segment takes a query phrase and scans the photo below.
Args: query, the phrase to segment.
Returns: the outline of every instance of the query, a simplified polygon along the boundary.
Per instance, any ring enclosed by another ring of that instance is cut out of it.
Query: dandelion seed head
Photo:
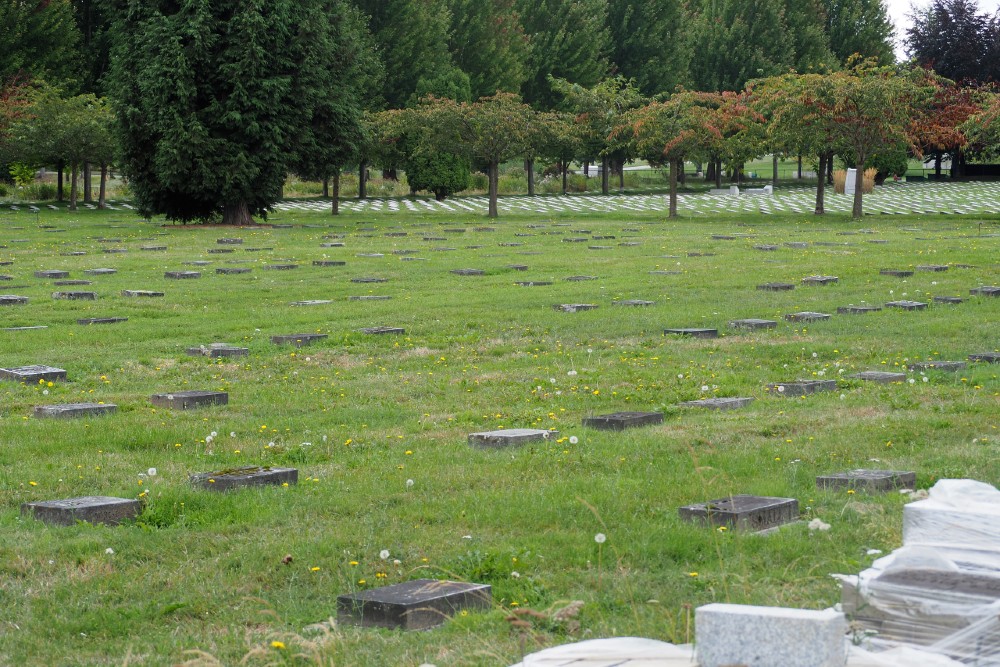
[[[599,544],[601,544],[605,543],[606,539],[607,539],[605,534],[601,533],[597,533],[594,538],[595,542]]]

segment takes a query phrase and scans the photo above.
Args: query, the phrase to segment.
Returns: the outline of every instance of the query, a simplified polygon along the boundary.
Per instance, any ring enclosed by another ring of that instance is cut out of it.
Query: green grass
[[[656,216],[510,217],[497,222],[459,216],[282,214],[272,219],[294,229],[164,227],[117,211],[5,215],[0,232],[0,272],[14,276],[0,291],[31,297],[28,305],[2,308],[2,326],[50,325],[46,330],[0,333],[0,365],[43,364],[66,368],[70,381],[49,386],[0,385],[0,664],[97,665],[248,664],[508,664],[538,647],[590,636],[639,635],[679,642],[692,640],[691,608],[714,601],[824,608],[839,600],[830,572],[854,573],[871,563],[866,551],[899,547],[903,495],[866,496],[816,490],[814,476],[861,466],[916,471],[921,489],[946,476],[998,482],[997,366],[974,365],[961,374],[927,373],[928,381],[886,387],[845,379],[850,373],[996,349],[999,299],[973,297],[957,306],[850,316],[752,334],[728,331],[727,321],[903,298],[923,300],[997,282],[998,238],[978,237],[977,219],[878,216],[864,220],[875,235],[839,236],[861,226],[839,218],[741,216],[667,222]],[[420,577],[451,577],[493,584],[494,611],[464,615],[431,632],[413,634],[315,625],[335,616],[337,594]],[[802,522],[768,536],[723,533],[679,521],[676,508],[733,493],[795,497],[805,519],[823,518],[833,529],[812,534]],[[19,517],[21,502],[87,495],[142,495],[148,506],[134,525],[53,527]],[[214,495],[190,487],[189,474],[252,465],[298,467],[299,485]],[[561,437],[512,451],[478,452],[465,444],[468,433],[504,427],[555,428]],[[108,266],[119,273],[92,278],[97,302],[55,301],[51,282],[31,277],[37,269],[65,268],[80,279],[84,269]],[[196,388],[228,390],[230,405],[181,413],[152,408],[152,393]],[[624,410],[664,411],[664,424],[618,433],[582,429],[581,418]],[[30,417],[34,405],[82,401],[116,402],[118,414],[94,419],[44,420]],[[839,391],[795,400],[770,396],[765,383],[812,377],[838,378]],[[680,410],[676,403],[711,395],[757,397],[748,409],[719,413]],[[217,361],[185,355],[185,348],[218,341],[247,346],[249,358]],[[839,275],[839,284],[771,294],[753,289],[760,282],[797,281],[810,274]],[[878,269],[964,262],[978,267],[890,279]],[[270,344],[271,334],[327,332],[328,340],[300,350]],[[726,334],[716,341],[663,337],[664,327],[715,326]],[[560,239],[578,229],[619,237],[603,252]],[[271,251],[207,254],[217,238],[232,236]],[[833,240],[853,245],[760,252],[753,244]],[[162,272],[209,259],[200,280],[166,281]],[[583,601],[576,632],[550,614],[574,600]],[[505,619],[526,606],[550,615],[519,630]],[[377,325],[405,326],[405,336],[366,336],[357,329]],[[128,316],[126,324],[83,327],[77,317]],[[249,259],[250,275],[215,275],[214,268]],[[119,297],[122,289],[165,290],[162,300]],[[558,303],[597,303],[598,310],[569,314],[552,310]],[[320,248],[327,233],[345,234],[346,248]],[[642,246],[623,247],[624,228],[639,228]],[[613,306],[616,299],[652,299],[648,309]],[[290,260],[302,266],[294,271],[266,271],[260,266]],[[711,233],[753,233],[754,239],[711,240]],[[312,259],[345,259],[345,267],[312,267]],[[455,268],[483,268],[485,277],[453,276]],[[361,275],[389,278],[386,284],[351,284]],[[348,301],[368,293],[392,295],[389,301]],[[290,307],[304,299],[332,299],[326,306]],[[552,286],[516,287],[520,280],[551,280]],[[596,282],[565,282],[575,274],[597,275]],[[129,248],[128,254],[102,254],[105,246]],[[400,261],[406,248],[426,261]],[[138,249],[165,244],[165,253]]]

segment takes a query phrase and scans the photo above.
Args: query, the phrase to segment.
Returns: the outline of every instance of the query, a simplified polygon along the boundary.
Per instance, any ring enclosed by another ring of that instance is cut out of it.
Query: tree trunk
[[[331,215],[339,215],[339,203],[340,189],[341,173],[338,169],[333,175],[332,182],[333,187],[332,190]]]
[[[99,198],[98,203],[98,208],[102,209],[106,209],[106,189],[108,170],[108,164],[102,164],[100,168]]]
[[[568,165],[568,161],[562,160],[560,163],[561,176],[562,184],[562,194],[566,195],[567,193]]]
[[[825,215],[824,207],[825,203],[825,180],[822,176],[825,172],[827,161],[829,159],[828,154],[824,153],[819,155],[819,172],[820,176],[817,183],[816,197],[814,215]]]
[[[397,170],[394,168],[390,169],[382,169],[382,176],[384,180],[389,180],[398,181],[398,177]]]
[[[864,161],[858,161],[856,166],[855,183],[855,188],[852,213],[852,218],[860,220],[863,216],[862,192],[863,180]]]
[[[718,158],[715,161],[715,178],[716,188],[722,189],[722,160]]]
[[[248,204],[244,201],[233,203],[228,203],[224,205],[223,212],[222,224],[237,226],[245,226],[254,224],[249,211]]]
[[[619,186],[619,193],[624,195],[625,186],[624,169],[625,165],[623,160],[618,164]]]
[[[828,152],[828,157],[826,169],[826,173],[827,185],[834,185],[833,176],[833,165],[834,167],[833,154]]]
[[[583,167],[583,173],[585,177],[589,178],[589,171],[590,163],[589,161],[585,161]]]
[[[714,158],[713,158],[708,161],[707,167],[705,173],[705,182],[711,182],[715,180],[716,172],[716,166]]]
[[[602,195],[609,195],[609,171],[610,161],[607,156],[602,156],[601,177],[601,183]]]
[[[803,176],[802,171],[803,159],[801,155],[799,155],[797,161],[797,179],[802,181]]]
[[[965,158],[964,151],[960,148],[956,148],[952,154],[952,158],[950,174],[950,178],[954,179],[964,177],[965,173]]]
[[[778,179],[779,161],[778,157],[775,153],[772,157],[772,187],[777,189],[778,183]]]
[[[83,182],[84,194],[83,201],[86,203],[92,203],[92,170],[90,162],[85,162],[83,166]]]
[[[678,184],[684,184],[686,180],[685,167],[685,161],[681,160],[679,164],[678,175]]]
[[[940,151],[935,151],[934,160],[935,179],[939,181],[941,177],[942,151]]]
[[[677,211],[677,177],[678,165],[683,163],[678,160],[670,160],[669,189],[669,218],[675,218],[678,216]]]
[[[528,196],[535,196],[534,159],[529,158],[525,162],[527,180]]]
[[[57,201],[62,202],[64,199],[64,162],[59,161],[57,165]]]
[[[493,218],[498,217],[497,203],[498,187],[498,179],[499,163],[495,161],[489,164],[488,176],[489,186],[489,208],[488,217]]]
[[[358,189],[358,199],[367,199],[367,194],[368,166],[367,161],[362,160],[359,164]]]
[[[69,211],[77,211],[77,164],[73,163],[71,166],[71,177],[70,200]]]
[[[322,198],[329,198],[329,179],[325,177],[322,181]]]

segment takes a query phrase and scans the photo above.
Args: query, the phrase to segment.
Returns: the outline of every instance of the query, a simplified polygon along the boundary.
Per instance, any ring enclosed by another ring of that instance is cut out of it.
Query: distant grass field
[[[658,214],[482,217],[404,214],[332,217],[316,213],[281,213],[268,222],[294,227],[241,229],[163,225],[120,211],[0,215],[1,293],[29,296],[29,304],[0,308],[2,327],[48,325],[47,329],[0,333],[0,367],[45,364],[67,369],[70,381],[48,385],[0,384],[0,663],[14,665],[167,665],[182,664],[505,665],[544,645],[600,636],[639,635],[677,642],[693,640],[692,608],[711,601],[824,608],[840,599],[832,573],[852,573],[900,544],[903,494],[869,495],[816,490],[815,475],[862,467],[916,471],[920,489],[948,476],[998,482],[1000,367],[975,363],[961,373],[909,373],[906,383],[884,386],[846,378],[864,369],[901,370],[915,360],[954,360],[999,348],[1000,299],[967,295],[971,287],[1000,284],[997,236],[981,236],[977,217],[880,216],[854,224],[841,217],[735,215],[668,222]],[[336,614],[336,595],[422,577],[464,579],[493,585],[494,610],[460,616],[434,631],[408,634],[321,624]],[[764,537],[682,523],[676,508],[734,493],[798,498],[803,519],[821,518],[833,528],[811,533],[803,521]],[[84,495],[142,496],[147,508],[135,525],[53,527],[19,516],[22,502]],[[249,465],[288,465],[299,469],[299,485],[217,494],[191,488],[188,474]],[[783,321],[784,314],[934,296],[966,296],[965,303],[913,312],[891,310],[805,325]],[[477,451],[466,445],[468,433],[507,427],[554,428],[560,436],[515,450]],[[149,395],[183,389],[225,389],[230,405],[178,413],[151,407]],[[664,424],[617,433],[583,429],[581,418],[626,410],[663,411]],[[34,419],[32,406],[82,401],[116,403],[117,415],[74,420]],[[838,380],[838,391],[796,399],[770,395],[766,383],[819,377]],[[731,412],[684,410],[676,403],[711,396],[755,396],[751,406]],[[249,346],[248,358],[216,361],[185,355],[186,348],[213,342]],[[301,349],[271,345],[271,334],[325,332],[329,339]],[[666,337],[664,327],[718,327],[717,341]],[[32,274],[62,268],[93,286],[60,288]],[[775,330],[747,334],[726,326],[740,317],[779,320]],[[949,270],[893,279],[878,271],[948,264]],[[95,290],[97,301],[54,301],[57,289]],[[574,624],[553,619],[553,612],[576,600],[584,602]],[[506,620],[520,607],[543,612],[525,629]],[[840,277],[836,285],[809,288],[799,280],[814,273]],[[358,329],[383,325],[405,327],[405,335],[366,336]],[[77,318],[127,316],[124,324],[79,326]],[[756,284],[781,281],[798,284],[792,292],[758,292]],[[165,270],[200,269],[200,280],[166,280]],[[552,308],[563,303],[594,303],[597,310],[566,314]],[[125,290],[163,290],[165,298],[124,298]],[[622,298],[655,301],[649,308],[613,305]],[[216,275],[225,266],[251,267],[249,275]],[[114,275],[87,277],[84,269],[115,267]],[[459,268],[484,268],[486,276],[454,276]],[[243,237],[243,246],[219,246],[217,238]],[[386,277],[386,284],[351,283],[357,277]],[[346,261],[343,267],[313,267],[321,259]],[[333,303],[298,307],[288,304],[312,298]],[[294,271],[265,270],[276,263],[298,263]],[[385,301],[349,301],[361,295],[390,295]],[[753,238],[714,240],[712,234],[748,234]],[[516,281],[552,281],[550,286],[519,287]],[[570,244],[564,238],[615,236]],[[598,280],[566,281],[584,273]]]

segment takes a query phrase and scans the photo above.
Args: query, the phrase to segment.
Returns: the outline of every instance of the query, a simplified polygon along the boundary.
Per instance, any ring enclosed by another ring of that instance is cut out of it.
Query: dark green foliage
[[[893,26],[888,16],[886,6],[883,0],[821,0],[826,16],[826,31],[830,40],[830,48],[841,63],[845,63],[855,52],[865,58],[874,57],[884,64],[890,64],[895,62],[892,42]]]
[[[780,0],[703,0],[702,13],[693,29],[695,46],[691,66],[691,78],[696,89],[715,92],[741,90],[748,80],[779,74],[792,65],[793,43],[784,20],[784,2]]]
[[[826,31],[825,11],[821,0],[785,0],[784,16],[793,45],[794,59],[793,66],[797,72],[804,73],[816,71],[827,71],[834,68],[839,64],[830,47],[830,39]]]
[[[410,99],[410,106],[414,106],[420,99],[428,95],[450,99],[460,102],[469,102],[473,100],[469,75],[455,66],[449,66],[421,78],[417,82],[415,91]]]
[[[75,60],[78,35],[73,20],[73,8],[69,0],[26,0],[17,2],[11,1],[0,4],[0,60],[0,82],[5,82],[18,75],[47,80],[51,84],[75,88],[77,68]]]
[[[560,97],[551,90],[548,76],[559,78],[588,87],[598,83],[608,71],[607,54],[610,48],[610,36],[607,27],[607,0],[518,0],[517,7],[521,14],[525,33],[529,36],[530,52],[528,63],[528,75],[522,90],[523,100],[538,109],[552,109]]]
[[[687,84],[687,75],[691,54],[689,41],[686,36],[687,17],[681,0],[608,0],[608,24],[611,39],[610,61],[615,73],[635,80],[641,92],[648,96],[672,91],[679,85]]]
[[[470,180],[470,165],[468,159],[448,152],[418,152],[410,157],[406,164],[407,180],[412,190],[417,191],[424,190],[433,192],[437,200],[442,200],[449,196],[467,188]]]
[[[471,92],[470,100],[490,95],[498,91],[518,92],[527,75],[528,40],[515,7],[515,0],[448,0],[451,15],[450,48],[456,65],[469,76]]]
[[[253,215],[263,215],[279,197],[286,173],[297,155],[335,137],[339,142],[336,151],[350,151],[350,120],[356,117],[349,88],[337,91],[338,72],[346,59],[340,49],[340,30],[351,23],[340,0],[322,0],[262,2],[186,0],[182,2],[121,0],[118,6],[117,43],[108,87],[117,104],[124,173],[129,179],[139,209],[145,214],[162,213],[174,221],[208,220],[222,215],[224,223],[247,224]],[[330,156],[308,156],[317,166],[330,163]]]
[[[933,69],[939,74],[955,81],[1000,81],[1000,22],[986,13],[979,13],[976,0],[935,0],[924,10],[916,13],[913,25],[906,31],[907,52],[922,66]]]

